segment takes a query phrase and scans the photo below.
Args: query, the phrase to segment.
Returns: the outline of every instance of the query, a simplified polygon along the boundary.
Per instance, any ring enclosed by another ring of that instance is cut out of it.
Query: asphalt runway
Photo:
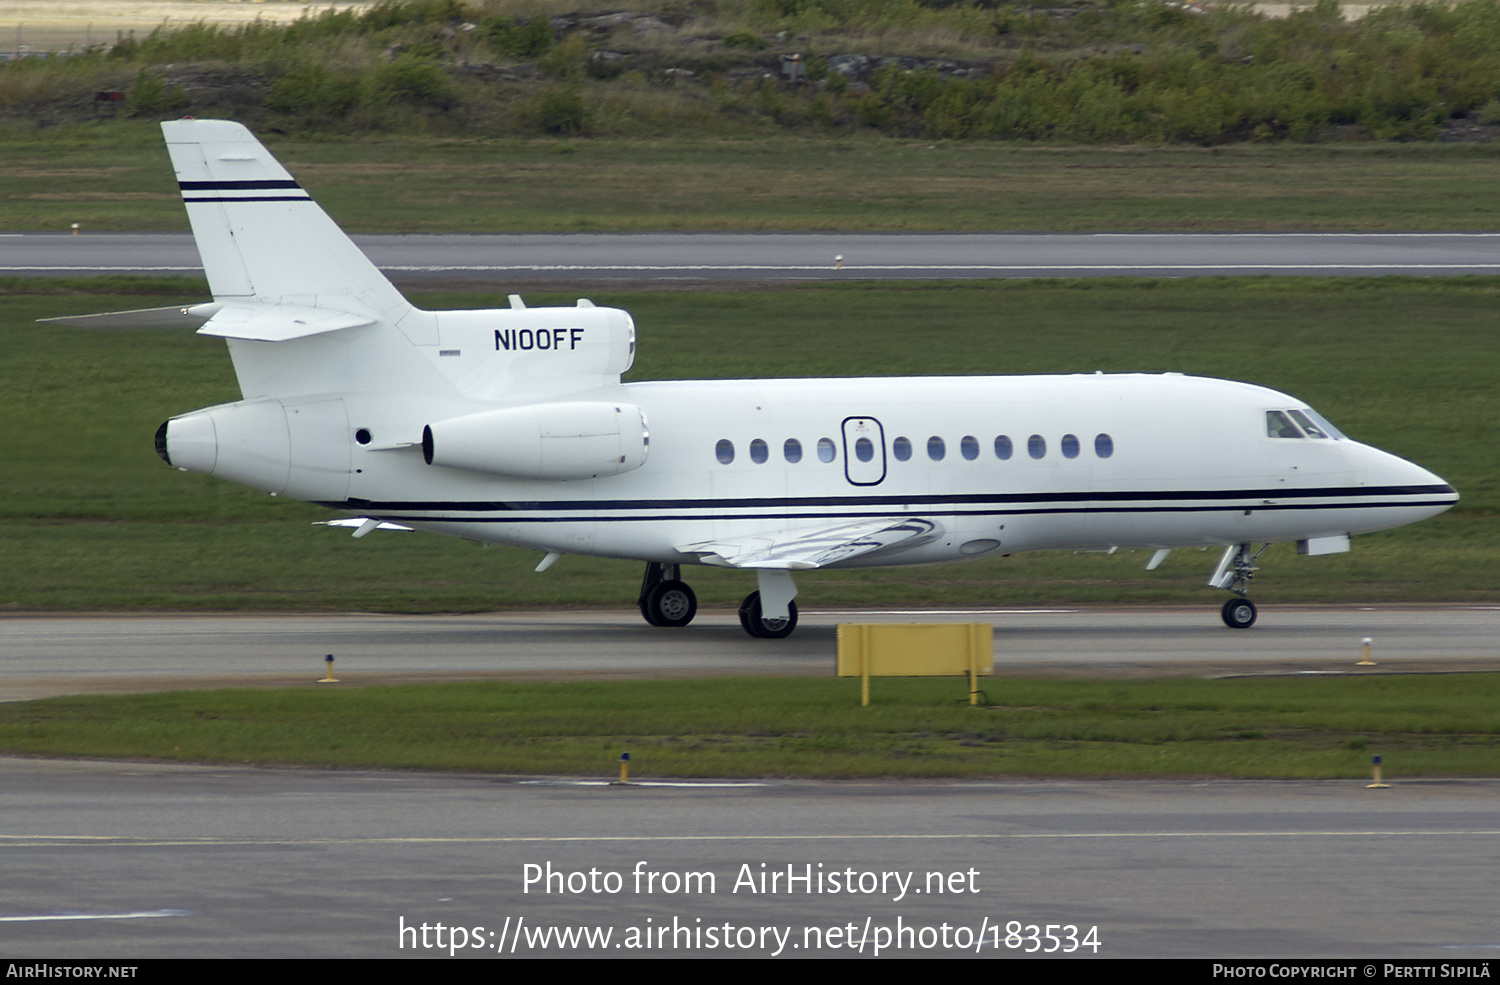
[[[5,874],[0,935],[9,958],[441,957],[464,956],[1010,956],[1048,948],[1056,960],[1135,957],[1412,958],[1434,961],[1493,957],[1500,940],[1493,913],[1493,859],[1500,840],[1500,783],[1493,781],[1400,782],[1377,792],[1352,782],[685,783],[641,786],[392,772],[347,772],[63,762],[0,759],[0,863]],[[591,941],[558,937],[581,929]]]
[[[353,237],[377,265],[402,283],[430,279],[477,281],[502,287],[513,282],[805,280],[1117,276],[1492,274],[1500,271],[1500,233],[1174,234],[904,234],[829,233],[779,234],[644,234],[360,235]],[[107,273],[199,273],[202,269],[191,237],[185,234],[27,234],[0,235],[0,273],[59,276]]]
[[[1266,605],[1255,628],[1233,631],[1221,624],[1215,604],[1198,607],[1160,607],[857,612],[809,611],[792,637],[782,640],[751,639],[731,612],[704,612],[686,629],[652,629],[632,610],[445,616],[356,615],[0,617],[0,701],[67,693],[102,693],[235,685],[310,686],[323,675],[325,654],[332,653],[340,680],[352,684],[491,678],[550,679],[722,675],[820,675],[832,673],[839,622],[988,622],[994,626],[996,673],[1084,676],[1223,675],[1282,673],[1408,673],[1494,670],[1500,663],[1500,606],[1308,608]],[[1356,669],[1364,638],[1372,638],[1376,669]]]

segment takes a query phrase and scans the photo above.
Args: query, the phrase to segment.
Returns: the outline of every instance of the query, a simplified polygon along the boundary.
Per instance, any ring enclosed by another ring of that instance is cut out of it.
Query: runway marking
[[[1422,264],[1398,263],[1263,264],[1259,263],[1221,264],[870,264],[845,263],[842,273],[908,272],[1005,273],[1050,271],[1081,272],[1266,271],[1500,271],[1500,263],[1451,262]],[[643,273],[664,272],[825,272],[833,275],[835,268],[828,264],[787,265],[725,264],[634,265],[613,264],[583,265],[522,264],[518,265],[379,265],[383,271],[406,273],[505,273],[528,272],[596,273],[601,272]],[[89,266],[9,265],[0,267],[3,273],[38,272],[173,272],[202,273],[202,266],[93,265]]]
[[[179,272],[202,272],[202,266],[148,266],[126,265],[104,266],[100,265],[82,266],[51,266],[22,265],[18,266],[0,266],[0,272],[16,272],[35,271],[58,272],[97,271],[115,272],[124,271]]]
[[[1222,239],[1247,238],[1465,238],[1495,238],[1500,236],[1498,232],[1443,232],[1413,233],[1391,232],[1265,232],[1243,233],[1230,232],[1222,233],[1168,233],[1105,233],[1083,234],[1091,238],[1138,238],[1150,236],[1162,236],[1178,238],[1199,237]],[[1069,234],[1041,234],[1055,236],[1065,236]],[[990,234],[953,234],[958,235],[994,235]]]
[[[1017,608],[1013,609],[868,609],[856,610],[807,610],[803,612],[804,617],[821,616],[926,615],[942,615],[977,616],[1031,614],[1074,614],[1084,611],[1079,609],[1045,608]]]
[[[599,780],[521,780],[518,785],[577,786],[600,786],[623,785],[645,787],[705,788],[768,787],[770,783],[754,781],[735,782],[731,781],[714,782],[710,781],[631,781],[627,784],[619,784],[615,781]]]
[[[0,849],[11,847],[196,847],[374,845],[455,845],[500,844],[783,842],[829,841],[985,841],[1225,838],[1235,839],[1298,838],[1407,837],[1500,836],[1500,830],[1353,830],[1345,829],[1266,832],[1233,831],[1139,832],[1092,832],[1070,833],[1045,832],[925,834],[797,834],[517,836],[306,838],[295,839],[211,837],[168,839],[97,835],[0,835]]]
[[[33,922],[56,921],[148,919],[181,916],[187,916],[189,911],[169,909],[156,911],[139,911],[109,914],[49,914],[27,915],[0,915],[0,922]]]
[[[1369,263],[1289,264],[1252,263],[1230,264],[861,264],[846,262],[842,272],[914,271],[927,272],[957,271],[962,272],[1073,271],[1201,271],[1346,270],[1500,270],[1500,263]],[[749,264],[740,265],[728,264],[625,265],[621,264],[576,265],[521,264],[517,265],[385,265],[382,270],[401,272],[656,272],[661,271],[834,272],[835,268],[828,264],[779,265]],[[0,269],[50,269],[17,267]],[[131,268],[97,268],[102,269],[135,269]]]

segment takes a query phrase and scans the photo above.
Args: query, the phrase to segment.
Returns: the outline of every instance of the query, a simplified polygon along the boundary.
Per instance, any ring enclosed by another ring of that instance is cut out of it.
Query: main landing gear
[[[739,609],[741,626],[751,637],[772,639],[787,637],[797,626],[798,614],[794,599],[796,588],[788,571],[761,568],[757,573],[759,589],[745,598]],[[691,622],[697,611],[696,596],[688,585],[680,580],[680,567],[676,564],[649,562],[646,566],[638,602],[643,617],[648,624],[659,627],[683,627]]]
[[[1251,544],[1230,545],[1225,551],[1214,574],[1207,583],[1212,587],[1227,589],[1236,595],[1226,601],[1221,610],[1222,621],[1230,628],[1247,629],[1255,623],[1257,616],[1257,609],[1254,603],[1246,597],[1249,583],[1258,569],[1254,562],[1270,545],[1266,544],[1257,552],[1251,553]]]
[[[640,611],[649,625],[660,627],[683,627],[688,625],[695,616],[697,608],[696,596],[688,585],[679,580],[679,566],[675,564],[665,564],[652,562],[647,564],[639,599]]]

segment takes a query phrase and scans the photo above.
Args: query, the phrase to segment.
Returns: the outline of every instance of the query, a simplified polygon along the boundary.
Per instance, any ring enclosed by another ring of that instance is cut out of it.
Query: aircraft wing
[[[914,518],[873,517],[863,520],[813,527],[804,526],[717,541],[692,544],[677,548],[684,553],[701,555],[704,563],[717,566],[754,569],[760,568],[797,570],[823,567],[919,538],[940,535],[940,527],[932,521]]]

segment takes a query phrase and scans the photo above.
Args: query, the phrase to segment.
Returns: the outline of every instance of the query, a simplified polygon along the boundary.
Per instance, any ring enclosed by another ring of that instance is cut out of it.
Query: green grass
[[[1256,596],[1265,601],[1493,601],[1500,598],[1500,440],[1500,347],[1494,334],[1500,284],[1490,279],[1224,279],[810,285],[757,292],[594,293],[595,301],[632,309],[639,327],[639,360],[631,379],[1172,370],[1255,381],[1305,398],[1351,435],[1427,466],[1455,484],[1464,498],[1457,509],[1425,524],[1358,538],[1350,554],[1308,559],[1282,544],[1265,554]],[[165,417],[239,396],[223,343],[182,331],[105,332],[32,324],[35,317],[166,304],[204,296],[196,281],[148,281],[137,288],[165,294],[88,294],[90,281],[0,281],[0,419],[7,421],[0,495],[0,607],[31,610],[85,609],[471,611],[538,605],[626,605],[635,599],[638,564],[569,556],[543,576],[532,573],[537,554],[417,534],[378,534],[361,540],[309,524],[327,511],[167,468],[154,455],[151,435]],[[1156,572],[1145,572],[1145,553],[1026,555],[940,567],[810,572],[799,583],[805,605],[974,604],[1201,601],[1214,557],[1179,550]],[[742,573],[700,569],[692,580],[705,606],[735,606],[746,590]],[[430,307],[496,305],[492,295],[418,295]],[[572,297],[536,295],[531,303],[568,302]]]
[[[270,149],[344,227],[355,232],[439,232],[709,230],[985,231],[1294,230],[1463,230],[1500,228],[1500,201],[1489,192],[1500,182],[1500,145],[1409,145],[1054,148],[993,142],[902,141],[879,136],[550,140],[538,139],[467,140],[422,138],[307,141],[265,136]],[[65,231],[76,221],[85,231],[188,229],[164,146],[155,123],[122,123],[40,137],[31,132],[0,133],[0,229]]]
[[[497,683],[181,692],[105,697],[71,697],[0,705],[0,753],[46,755],[611,776],[621,752],[631,752],[633,778],[677,776],[772,777],[1058,776],[1121,777],[1353,778],[1368,775],[1371,755],[1383,755],[1387,777],[1500,775],[1500,676],[1487,674],[1313,679],[1090,681],[999,679],[981,682],[994,705],[970,708],[962,679],[887,679],[876,682],[872,706],[860,708],[858,679],[730,679],[639,682]]]

